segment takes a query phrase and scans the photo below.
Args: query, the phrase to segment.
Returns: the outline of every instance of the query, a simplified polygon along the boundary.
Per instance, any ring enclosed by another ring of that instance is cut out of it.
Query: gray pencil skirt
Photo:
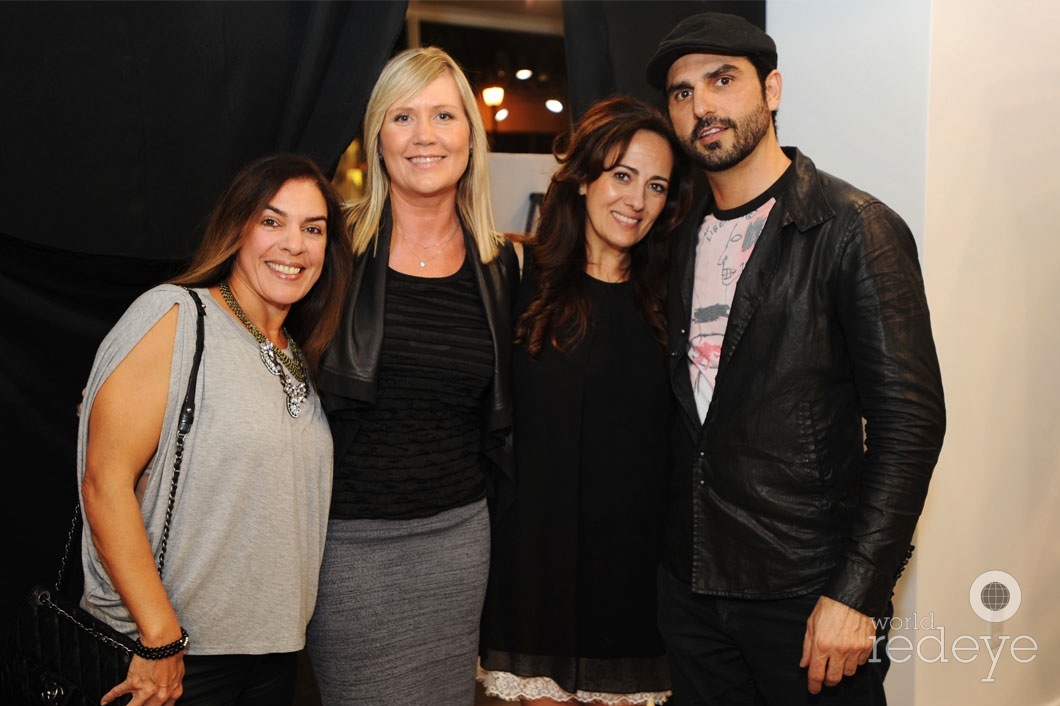
[[[479,622],[488,576],[490,529],[485,499],[426,518],[410,520],[330,520],[315,612],[308,629],[307,646],[324,706],[344,706],[358,704],[440,704],[456,706],[473,705]]]

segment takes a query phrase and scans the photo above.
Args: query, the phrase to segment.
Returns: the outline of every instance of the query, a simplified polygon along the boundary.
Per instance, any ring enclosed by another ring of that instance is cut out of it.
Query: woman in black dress
[[[669,681],[655,616],[656,566],[660,549],[671,401],[664,353],[667,237],[692,200],[690,172],[667,120],[651,106],[630,97],[602,100],[587,111],[565,144],[556,144],[559,166],[544,200],[537,234],[527,242],[523,283],[517,304],[516,345],[513,364],[517,490],[515,507],[498,520],[493,539],[491,570],[482,629],[480,678],[489,694],[536,705],[575,701],[584,703],[644,704],[665,699]]]

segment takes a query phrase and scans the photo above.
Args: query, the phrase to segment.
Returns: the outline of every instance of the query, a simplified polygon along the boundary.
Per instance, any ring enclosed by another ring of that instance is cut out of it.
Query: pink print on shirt
[[[697,244],[688,349],[689,371],[700,420],[704,419],[712,397],[724,336],[737,283],[760,235],[775,201],[771,199],[754,211],[730,220],[719,220],[712,214],[705,218],[699,232],[699,240]]]

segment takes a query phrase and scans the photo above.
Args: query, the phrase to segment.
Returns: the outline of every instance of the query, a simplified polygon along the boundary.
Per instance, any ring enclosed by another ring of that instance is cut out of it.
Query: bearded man
[[[664,91],[671,121],[688,154],[704,169],[711,192],[674,235],[668,314],[671,381],[680,409],[673,433],[674,462],[663,566],[659,578],[659,621],[671,662],[677,704],[883,704],[887,622],[894,585],[912,550],[910,543],[941,447],[945,424],[943,392],[914,238],[902,218],[876,198],[820,170],[796,148],[780,147],[774,123],[783,88],[774,40],[745,19],[709,12],[682,20],[660,45],[645,71],[650,84]]]

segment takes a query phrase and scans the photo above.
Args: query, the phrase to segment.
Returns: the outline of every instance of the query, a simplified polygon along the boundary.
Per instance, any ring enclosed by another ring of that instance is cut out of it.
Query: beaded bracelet
[[[181,631],[181,638],[171,643],[156,647],[146,647],[138,637],[136,640],[133,649],[134,654],[146,660],[161,660],[175,655],[187,648],[189,641],[189,636],[186,630],[182,626]]]

